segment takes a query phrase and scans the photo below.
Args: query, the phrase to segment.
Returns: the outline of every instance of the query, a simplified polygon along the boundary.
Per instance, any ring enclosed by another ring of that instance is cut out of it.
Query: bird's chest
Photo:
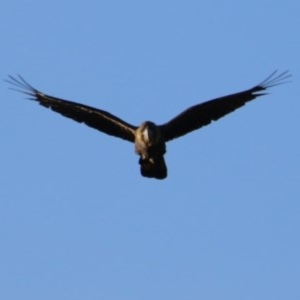
[[[165,143],[161,142],[154,144],[145,143],[145,142],[138,140],[136,140],[135,143],[135,152],[139,155],[144,158],[149,158],[159,156],[165,155],[166,149]]]

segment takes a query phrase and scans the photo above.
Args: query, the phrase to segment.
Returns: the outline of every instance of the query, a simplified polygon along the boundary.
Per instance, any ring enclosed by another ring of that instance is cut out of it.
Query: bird
[[[9,83],[11,89],[21,92],[27,95],[29,99],[37,102],[41,105],[54,111],[62,115],[112,136],[120,138],[135,144],[135,152],[139,157],[139,162],[141,175],[148,178],[163,179],[167,177],[167,168],[164,157],[166,153],[166,143],[207,125],[219,119],[241,107],[260,96],[266,95],[269,88],[286,83],[291,74],[287,71],[280,73],[276,70],[269,75],[265,80],[249,89],[236,93],[217,98],[194,105],[185,110],[164,124],[158,125],[151,121],[145,121],[139,126],[132,125],[106,111],[72,101],[62,99],[45,94],[28,83],[22,76],[18,75],[16,77],[9,75],[5,81]]]

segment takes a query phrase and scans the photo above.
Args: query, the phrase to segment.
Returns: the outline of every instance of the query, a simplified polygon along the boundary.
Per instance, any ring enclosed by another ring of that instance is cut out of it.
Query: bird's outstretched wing
[[[264,81],[250,89],[239,93],[229,95],[196,105],[189,108],[168,122],[160,126],[166,141],[168,141],[186,134],[201,127],[209,124],[213,121],[215,121],[241,107],[248,102],[258,97],[266,94],[264,91],[274,86],[285,83],[287,79],[291,76],[288,71],[278,74],[276,70],[267,78]]]
[[[6,81],[12,85],[13,85],[13,89],[24,93],[30,96],[30,99],[39,102],[39,104],[47,108],[50,108],[54,111],[59,113],[80,123],[84,123],[89,126],[107,134],[124,139],[131,142],[134,142],[134,135],[137,127],[130,124],[105,111],[74,102],[53,97],[45,94],[36,89],[29,84],[20,76],[17,78],[10,76]]]

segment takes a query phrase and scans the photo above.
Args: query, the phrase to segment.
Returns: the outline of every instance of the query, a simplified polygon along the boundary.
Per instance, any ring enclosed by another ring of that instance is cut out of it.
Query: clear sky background
[[[46,93],[104,109],[136,125],[149,119],[161,124],[193,104],[249,88],[261,81],[276,69],[293,73],[292,83],[272,88],[268,96],[264,96],[219,121],[168,144],[166,159],[169,171],[168,179],[160,181],[141,177],[133,145],[125,141],[111,137],[61,116],[25,99],[23,95],[8,89],[8,84],[1,80],[0,221],[0,299],[11,300],[103,300],[221,299],[226,300],[300,299],[300,222],[299,161],[300,145],[299,138],[300,4],[298,0],[206,1],[176,0],[36,1],[9,0],[0,2],[1,27],[0,77],[21,74],[33,85]]]

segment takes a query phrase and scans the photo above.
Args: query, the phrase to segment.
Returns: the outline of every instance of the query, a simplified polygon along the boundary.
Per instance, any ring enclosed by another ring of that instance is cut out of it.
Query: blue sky
[[[220,299],[224,300],[299,299],[300,264],[299,121],[300,104],[298,87],[300,66],[299,1],[222,1],[218,0],[202,1],[153,0],[149,1],[21,1],[11,0],[0,3],[1,28],[0,74],[3,79],[9,74],[21,74],[33,85],[48,94],[80,102],[106,110],[136,125],[149,119],[161,124],[193,104],[249,88],[263,80],[275,69],[288,70],[293,74],[292,83],[272,88],[269,94],[209,126],[168,144],[166,159],[170,175],[163,182],[140,177],[137,157],[132,144],[106,135],[47,110],[10,90],[4,80],[0,83],[2,115],[0,123],[1,146],[0,197],[0,298],[7,300],[64,299],[81,300]]]

